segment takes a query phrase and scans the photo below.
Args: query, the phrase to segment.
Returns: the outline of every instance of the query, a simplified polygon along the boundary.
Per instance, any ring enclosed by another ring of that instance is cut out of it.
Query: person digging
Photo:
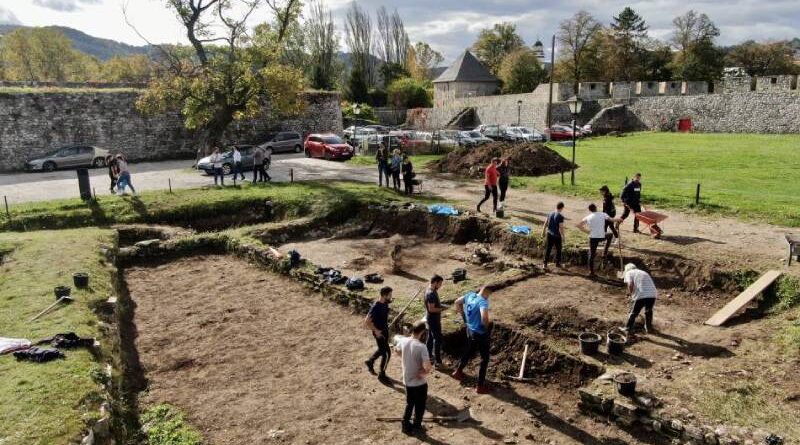
[[[631,211],[634,213],[633,232],[636,233],[640,233],[639,228],[639,220],[635,218],[635,214],[641,212],[641,173],[636,173],[632,181],[625,186],[621,194],[621,199],[625,207],[625,209],[620,219],[616,224],[618,230],[620,226],[629,215]]]
[[[603,241],[611,242],[606,239],[606,222],[620,222],[622,219],[615,219],[603,212],[599,212],[596,205],[593,203],[588,206],[589,213],[576,227],[589,235],[589,242],[590,248],[588,260],[588,265],[591,276],[595,276],[594,263],[598,246]]]
[[[628,293],[632,300],[632,307],[625,327],[620,329],[627,334],[633,334],[635,320],[644,308],[645,318],[644,328],[646,333],[651,333],[655,332],[653,325],[653,310],[657,295],[657,290],[651,276],[647,272],[640,270],[633,264],[630,263],[625,265],[624,271],[624,282],[627,286]]]
[[[392,288],[387,286],[381,289],[379,300],[374,302],[370,308],[364,322],[366,327],[370,329],[377,345],[377,349],[369,359],[365,363],[370,373],[375,375],[374,363],[379,357],[381,360],[378,376],[378,380],[385,384],[391,383],[386,374],[386,369],[391,356],[391,352],[389,344],[389,328],[388,324],[389,306],[392,300]]]
[[[461,382],[465,377],[463,370],[467,365],[476,351],[479,351],[481,358],[476,391],[479,394],[485,394],[490,391],[485,381],[490,357],[490,339],[492,322],[490,318],[488,299],[493,291],[492,287],[485,284],[478,293],[470,292],[455,301],[456,311],[463,316],[466,322],[467,340],[462,357],[456,370],[452,373],[452,377]]]
[[[426,406],[428,389],[427,378],[432,369],[427,347],[425,345],[428,326],[424,320],[420,320],[413,325],[410,337],[400,336],[395,336],[395,350],[401,357],[403,381],[406,392],[406,404],[401,427],[403,433],[410,435],[417,431],[422,433],[422,421]],[[413,425],[411,422],[412,412],[414,416]]]

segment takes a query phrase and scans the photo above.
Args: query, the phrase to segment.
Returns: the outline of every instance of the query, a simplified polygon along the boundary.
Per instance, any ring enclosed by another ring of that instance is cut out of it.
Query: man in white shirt
[[[406,404],[402,424],[402,431],[407,434],[413,434],[415,430],[421,430],[423,416],[425,412],[428,388],[427,377],[432,368],[427,347],[424,342],[427,331],[427,323],[422,319],[413,325],[411,337],[395,336],[396,343],[395,348],[402,360],[403,382],[406,388]],[[413,425],[411,421],[412,411],[414,415]]]
[[[605,213],[597,211],[597,206],[593,203],[587,208],[591,213],[582,220],[577,226],[581,230],[590,235],[589,238],[590,249],[588,262],[589,264],[590,276],[594,276],[594,261],[598,245],[606,238],[606,221],[616,222],[618,219],[613,218]]]
[[[224,186],[223,157],[218,148],[215,148],[210,158],[210,160],[213,166],[214,177],[214,181],[215,185],[218,185],[218,177],[219,179],[219,185]]]
[[[241,176],[241,180],[243,181],[245,180],[245,176],[242,170],[242,156],[237,147],[233,145],[233,179],[235,183],[238,174]]]
[[[643,308],[645,312],[645,332],[650,333],[654,332],[653,325],[653,309],[657,295],[657,290],[651,276],[647,272],[640,270],[633,264],[628,263],[625,267],[624,282],[627,284],[628,292],[633,302],[632,308],[628,318],[626,326],[623,330],[628,333],[632,333],[635,320]]]

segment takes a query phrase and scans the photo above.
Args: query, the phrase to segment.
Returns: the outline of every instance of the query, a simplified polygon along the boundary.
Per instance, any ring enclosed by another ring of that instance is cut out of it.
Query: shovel
[[[65,303],[66,304],[70,303],[75,300],[69,296],[61,296],[56,302],[51,305],[29,320],[31,322],[36,320],[47,313],[55,307],[61,303]]]
[[[468,407],[461,410],[456,414],[452,416],[433,416],[423,417],[423,420],[429,422],[440,422],[453,421],[461,423],[472,420],[474,419],[472,415],[471,409],[472,408]],[[376,418],[377,421],[388,422],[401,421],[404,419],[401,417],[380,417]]]
[[[622,232],[621,227],[617,229],[618,237],[618,248],[620,260],[620,269],[618,273],[617,274],[617,278],[620,279],[624,279],[624,262],[622,254],[622,243],[621,236]]]
[[[535,380],[530,378],[524,378],[524,372],[526,367],[528,351],[529,346],[526,342],[524,349],[523,356],[518,376],[503,376],[507,379],[520,382],[527,382]]]
[[[396,316],[392,321],[389,326],[395,326],[398,321],[404,314],[411,304],[416,300],[418,296],[422,291],[426,287],[421,287],[414,295]]]

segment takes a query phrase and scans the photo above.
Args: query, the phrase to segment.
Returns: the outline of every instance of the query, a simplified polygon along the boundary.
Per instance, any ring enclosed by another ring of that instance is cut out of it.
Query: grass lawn
[[[681,209],[692,209],[738,216],[790,227],[800,227],[800,181],[797,177],[800,166],[800,135],[705,134],[655,133],[637,133],[622,137],[598,137],[578,143],[576,161],[579,166],[576,172],[576,187],[569,186],[569,173],[565,174],[566,185],[561,185],[561,175],[536,178],[515,178],[512,186],[532,186],[543,191],[584,196],[598,196],[597,188],[606,183],[617,196],[626,178],[637,172],[643,173],[643,200],[656,206]],[[552,148],[569,159],[572,148],[551,144]],[[693,204],[697,183],[701,184],[701,206]]]
[[[98,229],[71,230],[18,233],[0,233],[0,250],[5,257],[0,266],[0,335],[15,338],[25,338],[34,342],[58,333],[73,331],[82,336],[98,336],[97,318],[90,308],[93,303],[107,299],[112,289],[110,274],[100,261],[99,244],[111,242],[111,231]],[[97,417],[100,386],[92,378],[101,374],[101,367],[85,348],[65,351],[66,359],[42,364],[18,362],[9,354],[0,357],[0,445],[54,444],[71,443],[78,439],[84,428],[83,419]],[[72,272],[85,271],[90,273],[90,288],[85,290],[73,289],[72,296],[77,300],[33,322],[27,321],[55,301],[53,287],[60,285],[72,285]]]
[[[423,168],[431,162],[441,159],[444,155],[442,154],[428,154],[424,155],[414,155],[410,156],[412,163],[417,171]],[[374,155],[357,155],[347,162],[352,165],[363,166],[377,166]]]

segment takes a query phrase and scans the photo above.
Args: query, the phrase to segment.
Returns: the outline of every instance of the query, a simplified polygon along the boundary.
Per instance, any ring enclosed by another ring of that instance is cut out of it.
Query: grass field
[[[736,216],[791,227],[800,227],[800,180],[797,176],[800,169],[800,135],[703,134],[655,133],[637,133],[622,137],[599,137],[579,142],[577,149],[576,162],[579,166],[575,188],[569,185],[569,173],[565,174],[566,185],[561,185],[561,175],[555,175],[538,178],[515,178],[512,187],[533,186],[541,191],[584,196],[598,196],[597,188],[606,183],[617,195],[627,178],[637,171],[643,173],[643,201],[657,206],[684,210],[691,209]],[[552,144],[553,148],[567,158],[571,158],[571,148]],[[701,202],[699,207],[694,204],[697,183],[701,183]]]
[[[416,171],[420,171],[424,166],[433,161],[440,159],[443,155],[438,155],[433,154],[429,155],[413,155],[410,157]],[[360,166],[377,166],[374,155],[360,155],[352,158],[348,163]]]
[[[3,336],[35,341],[61,333],[73,331],[82,336],[98,336],[97,318],[90,308],[93,303],[107,299],[111,291],[111,277],[100,261],[99,245],[111,242],[111,231],[97,229],[29,232],[25,233],[0,233],[0,252],[5,253],[0,269],[0,324]],[[79,442],[85,419],[99,416],[98,406],[100,386],[95,379],[103,374],[100,366],[86,349],[66,350],[66,359],[42,364],[27,362],[18,362],[10,355],[0,356],[0,445],[58,444]],[[90,288],[83,290],[73,289],[74,302],[31,323],[30,318],[55,301],[53,287],[60,285],[72,285],[72,272],[85,271],[90,273]]]

